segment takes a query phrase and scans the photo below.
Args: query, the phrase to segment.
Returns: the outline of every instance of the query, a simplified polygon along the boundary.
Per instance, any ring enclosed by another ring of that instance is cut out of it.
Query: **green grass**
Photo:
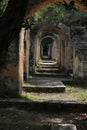
[[[66,88],[66,92],[77,98],[78,100],[82,101],[87,102],[87,85],[72,85],[68,86],[67,84]],[[39,97],[39,95],[37,96],[33,94],[29,93],[27,93],[23,91],[21,94],[21,96],[27,99],[38,100],[47,100],[47,99],[43,97]],[[24,85],[22,86],[30,87],[34,86],[33,85],[29,83],[24,83]]]
[[[38,65],[40,65],[42,62],[42,60],[40,59],[37,64]]]
[[[35,86],[29,83],[25,83],[22,85],[28,87],[32,87]]]
[[[48,99],[44,97],[40,97],[30,93],[22,91],[21,96],[21,97],[32,100],[46,100]]]
[[[80,86],[76,85],[78,86],[71,85],[73,86],[68,86],[66,87],[66,91],[70,93],[75,97],[80,100],[83,101],[87,102],[87,87],[85,86]]]

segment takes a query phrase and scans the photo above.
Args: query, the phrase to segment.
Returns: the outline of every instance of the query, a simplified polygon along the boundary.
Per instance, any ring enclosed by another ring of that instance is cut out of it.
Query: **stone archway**
[[[48,25],[46,26],[44,28],[44,26],[39,30],[38,31],[35,37],[34,43],[35,47],[35,52],[34,50],[35,55],[34,53],[35,57],[34,55],[35,63],[36,65],[37,63],[40,58],[40,52],[39,54],[40,50],[40,46],[39,48],[40,45],[39,45],[41,41],[38,37],[40,37],[39,34],[40,36],[40,32],[44,32],[43,33],[41,40],[42,39],[49,37],[53,39],[54,39],[55,43],[57,43],[57,50],[56,55],[57,55],[56,59],[57,63],[61,65],[62,67],[66,68],[67,62],[67,55],[66,55],[68,43],[68,37],[63,29],[62,29],[57,26]],[[47,29],[48,33],[48,35],[46,31],[46,35],[44,34]],[[52,34],[49,33],[49,30],[51,32],[52,30]],[[65,51],[63,51],[64,48]],[[63,57],[64,55],[64,59]],[[62,42],[63,41],[65,42]]]
[[[22,25],[23,21],[31,17],[36,11],[45,6],[51,4],[59,2],[63,2],[63,0],[42,0],[44,1],[38,0],[31,0],[33,1],[27,0],[22,0],[24,1],[18,0],[10,0],[7,8],[4,14],[0,19],[0,53],[3,55],[0,55],[0,59],[2,59],[0,62],[0,71],[1,69],[0,78],[0,95],[10,95],[14,97],[20,92],[22,84],[23,70],[23,62],[24,42],[24,34],[25,30],[20,28],[25,27]],[[84,3],[79,1],[80,0],[75,0],[75,5],[84,10],[87,11],[87,6],[84,5]],[[64,0],[68,3],[70,3],[71,0]]]
[[[52,51],[53,43],[53,39],[49,38],[43,38],[42,40],[41,38],[40,51],[40,55],[41,59],[46,60],[51,60],[52,58]]]
[[[62,2],[65,0],[53,0],[55,1],[51,0],[44,0],[42,1],[38,0],[38,3],[36,0],[34,5],[33,3],[31,7],[30,7],[28,3],[28,5],[25,17],[25,19],[29,18],[36,12],[42,8],[48,5],[56,3]],[[82,9],[87,12],[87,8],[84,4],[84,2],[77,0],[75,0],[75,5],[81,9]],[[69,4],[72,0],[66,0],[64,1]],[[31,3],[32,3],[32,2],[31,1]]]

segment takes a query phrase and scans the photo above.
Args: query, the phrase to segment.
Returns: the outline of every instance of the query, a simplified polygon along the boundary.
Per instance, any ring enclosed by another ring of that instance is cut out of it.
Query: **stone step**
[[[42,60],[41,64],[42,63],[56,63],[56,61],[54,60]]]
[[[76,125],[72,124],[63,124],[53,123],[51,126],[51,130],[77,130]]]
[[[48,67],[50,68],[37,68],[37,70],[46,71],[50,71],[52,70],[56,71],[60,69],[56,68],[52,68]]]
[[[40,66],[37,68],[45,68],[54,69],[52,68],[56,69],[60,69],[59,68],[58,66],[47,66],[43,65],[45,66]]]
[[[45,76],[52,77],[62,77],[60,78],[64,77],[68,77],[67,76],[65,72],[56,73],[52,73],[48,72],[50,73],[45,72],[41,73],[43,72],[34,72],[36,73],[31,76],[41,76],[45,77],[43,76],[47,77]]]
[[[73,102],[65,101],[67,102],[63,101],[35,101],[31,100],[19,99],[0,99],[0,108],[13,107],[18,107],[16,108],[21,109],[30,110],[28,111],[33,110],[38,111],[40,112],[42,112],[53,113],[51,112],[55,113],[64,112],[71,113],[69,112],[77,113],[75,112],[80,113],[87,113],[87,104],[82,103],[77,101],[76,102],[72,101]]]
[[[23,90],[26,92],[36,92],[41,93],[39,92],[50,93],[57,93],[64,92],[65,91],[65,87],[53,87],[55,88],[51,87],[52,88],[48,87],[44,87],[44,86],[39,87],[35,86],[33,87],[29,87],[23,86]]]
[[[56,66],[58,64],[54,63],[51,63],[47,62],[49,63],[45,62],[47,63],[43,62],[38,64],[44,66],[44,65],[51,66]]]
[[[41,80],[41,85],[39,82],[39,85],[29,86],[31,87],[25,86],[23,86],[23,90],[27,92],[38,92],[41,93],[39,92],[50,93],[55,93],[64,92],[65,90],[65,85],[60,81],[51,83],[44,81],[46,82],[42,82]],[[49,80],[48,79],[48,81],[49,81]]]
[[[56,73],[61,72],[63,71],[57,68],[37,68],[36,70],[37,72],[46,73],[44,72],[49,73]]]

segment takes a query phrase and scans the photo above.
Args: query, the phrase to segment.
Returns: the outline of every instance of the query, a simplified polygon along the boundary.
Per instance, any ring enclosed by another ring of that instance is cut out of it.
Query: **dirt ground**
[[[0,130],[50,130],[50,125],[53,123],[61,123],[59,124],[63,123],[66,124],[64,123],[75,124],[77,126],[77,130],[87,130],[87,113],[67,113],[69,114],[65,113],[56,113],[58,114],[52,113],[44,113],[33,111],[20,110],[16,108],[2,108],[4,109],[0,109]]]

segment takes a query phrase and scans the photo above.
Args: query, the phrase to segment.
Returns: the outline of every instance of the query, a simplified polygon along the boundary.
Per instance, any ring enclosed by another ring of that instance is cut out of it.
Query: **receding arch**
[[[66,33],[64,32],[65,31],[60,28],[61,27],[56,26],[48,25],[41,28],[41,29],[37,31],[37,33],[35,37],[35,40],[37,38],[41,31],[43,31],[50,30],[48,31],[52,30],[52,32],[55,32],[55,30],[57,34],[58,32],[61,36],[65,37],[63,38],[67,40],[65,41],[68,41],[68,37]]]
[[[52,37],[44,37],[46,38],[42,38],[40,42],[40,55],[41,59],[46,59],[44,60],[48,59],[48,60],[52,59],[52,51],[54,40]]]

